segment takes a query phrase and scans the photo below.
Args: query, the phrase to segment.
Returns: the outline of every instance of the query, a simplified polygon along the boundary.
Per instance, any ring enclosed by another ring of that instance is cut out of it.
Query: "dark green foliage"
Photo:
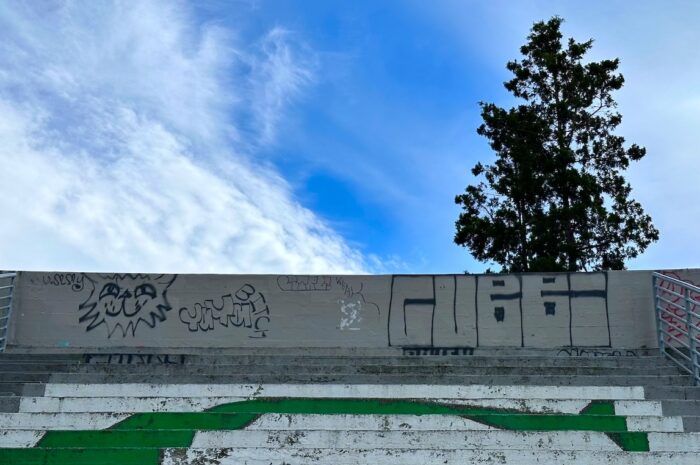
[[[486,166],[479,163],[471,170],[474,175],[483,179],[477,184],[468,186],[455,200],[463,209],[456,224],[455,243],[468,247],[477,260],[497,262],[506,271],[565,271],[623,269],[625,261],[636,256],[658,238],[658,231],[639,203],[630,198],[631,187],[622,174],[631,161],[640,160],[647,151],[635,144],[625,147],[625,139],[613,132],[622,121],[611,93],[623,87],[624,77],[617,73],[619,59],[585,63],[583,58],[592,46],[592,40],[580,43],[570,39],[564,43],[560,29],[562,18],[554,17],[548,21],[535,23],[525,45],[521,47],[522,61],[510,61],[506,66],[515,76],[504,84],[507,90],[523,102],[515,108],[505,109],[490,103],[481,103],[483,123],[476,132],[487,138],[497,157],[494,164]]]

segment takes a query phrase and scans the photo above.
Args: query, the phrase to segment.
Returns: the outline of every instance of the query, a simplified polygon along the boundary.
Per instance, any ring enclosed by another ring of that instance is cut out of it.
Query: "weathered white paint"
[[[0,428],[20,430],[89,430],[106,429],[123,420],[129,417],[129,414],[102,413],[45,413],[0,413]]]
[[[660,401],[634,401],[614,400],[615,412],[617,415],[634,416],[659,416],[663,415],[662,409],[662,405]]]
[[[683,432],[683,424],[682,417],[678,416],[666,416],[662,417],[652,416],[627,416],[627,427],[629,431],[638,431],[643,432],[647,431],[662,432]]]
[[[44,433],[43,431],[23,430],[17,430],[5,429],[3,428],[0,432],[0,448],[24,448],[33,447],[42,438]]]
[[[490,429],[475,430],[460,429],[438,430],[425,423],[420,423],[421,430],[406,424],[400,425],[400,430],[394,430],[389,427],[376,430],[301,429],[289,430],[249,428],[245,430],[229,431],[197,431],[194,438],[191,448],[257,448],[264,444],[265,449],[347,449],[357,453],[356,449],[369,450],[375,449],[386,450],[410,448],[418,453],[425,450],[444,451],[464,450],[531,451],[620,451],[619,447],[603,433],[570,431],[550,432],[521,432]],[[700,452],[700,433],[686,433],[652,432],[648,434],[650,452]],[[4,429],[0,431],[0,448],[34,448],[44,435],[46,430]]]
[[[246,430],[275,430],[282,431],[305,430],[332,431],[468,431],[493,430],[498,429],[462,417],[449,415],[352,415],[342,414],[334,415],[312,414],[264,414],[247,426]]]
[[[432,345],[436,347],[523,347],[606,346],[617,348],[656,347],[649,271],[613,271],[605,273],[564,273],[505,275],[319,276],[221,275],[135,275],[23,272],[19,275],[9,344],[25,348],[47,348],[64,350],[147,347],[170,348],[215,347],[369,347]],[[105,315],[104,306],[125,303],[128,311],[133,311],[138,287],[148,284],[154,297],[141,297],[139,310],[130,317]],[[683,277],[698,280],[699,270],[678,271]],[[556,312],[545,312],[545,302],[554,302]],[[112,293],[125,291],[129,297],[120,300]],[[506,299],[492,299],[500,293]],[[587,290],[588,296],[575,294]],[[573,292],[570,298],[561,292]]]
[[[91,398],[81,397],[73,398],[67,397],[63,398],[53,397],[22,397],[20,401],[19,412],[52,412],[75,413],[119,413],[156,412],[199,412],[223,404],[245,400],[245,398],[237,397],[202,397],[194,398],[172,397],[107,397]]]
[[[638,386],[533,386],[529,385],[507,386],[472,385],[386,385],[348,384],[168,384],[68,384],[50,383],[46,385],[45,396],[50,397],[303,397],[340,398],[449,399],[531,399],[644,400],[644,389]]]
[[[204,431],[196,433],[191,447],[198,448],[258,447],[292,449],[398,449],[410,447],[415,450],[473,449],[478,450],[551,450],[620,451],[619,447],[603,433],[589,432],[550,432],[476,431],[463,432],[447,431],[331,431],[298,430],[294,431],[240,431]]]
[[[397,465],[491,464],[508,465],[553,465],[574,464],[597,465],[698,465],[698,454],[693,452],[685,453],[656,452],[652,453],[519,450],[515,451],[501,450],[497,451],[477,450],[415,450],[410,448],[398,449],[374,449],[370,450],[348,449],[292,449],[246,448],[237,447],[228,449],[166,449],[163,455],[162,465],[188,465],[195,463],[202,465],[305,465],[312,463],[316,465],[364,465],[368,464]]]
[[[123,413],[146,412],[199,412],[219,405],[249,400],[243,397],[99,397],[95,398],[75,397],[22,397],[20,401],[20,412],[92,412]],[[443,399],[437,398],[430,401],[438,403],[476,407],[514,410],[532,413],[554,413],[577,414],[591,402],[584,399],[575,400],[523,399]],[[624,415],[661,416],[661,403],[654,401],[614,401],[616,415]]]
[[[651,451],[667,451],[690,452],[700,453],[700,433],[696,432],[691,432],[689,433],[649,433],[648,438]]]

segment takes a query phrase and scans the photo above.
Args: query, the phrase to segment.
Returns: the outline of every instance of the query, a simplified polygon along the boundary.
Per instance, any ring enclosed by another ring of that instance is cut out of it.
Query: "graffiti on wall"
[[[567,273],[547,275],[456,275],[445,276],[425,275],[394,275],[391,280],[387,336],[389,346],[416,346],[429,347],[472,343],[478,347],[485,340],[523,347],[544,339],[558,346],[572,346],[584,341],[586,345],[606,347],[611,346],[610,325],[607,299],[608,291],[608,277],[606,272],[581,274]],[[591,336],[590,325],[597,325],[601,328]]]
[[[208,332],[222,327],[227,328],[232,327],[249,329],[248,338],[265,338],[269,329],[270,319],[270,311],[263,294],[259,292],[250,284],[245,284],[235,292],[223,295],[216,299],[209,299],[196,303],[191,307],[184,307],[179,310],[179,317],[182,323],[186,324],[189,332]]]
[[[559,350],[557,354],[558,357],[619,357],[623,356],[628,357],[638,357],[639,355],[638,351],[627,349],[623,350],[599,348],[581,347],[571,347],[569,348],[564,348]]]
[[[31,279],[32,284],[36,284],[40,283],[46,286],[57,287],[70,287],[74,292],[78,292],[82,290],[84,286],[85,276],[81,273],[62,273],[47,273],[40,277],[34,278],[33,276]]]
[[[177,275],[114,274],[106,275],[84,275],[82,283],[89,291],[88,298],[79,305],[79,323],[86,324],[86,331],[89,332],[101,327],[105,328],[108,339],[115,335],[124,337],[129,336],[134,336],[139,327],[144,327],[154,328],[158,323],[166,320],[167,314],[171,309],[167,296],[168,289],[176,279]]]
[[[329,276],[294,275],[284,275],[277,278],[278,287],[281,291],[290,292],[328,291],[331,289],[333,277]]]
[[[278,288],[284,292],[306,293],[311,292],[326,292],[339,291],[343,296],[337,299],[340,311],[340,315],[338,329],[342,331],[359,331],[367,309],[378,316],[380,315],[380,309],[376,303],[367,301],[363,293],[364,283],[352,284],[344,276],[326,276],[308,275],[304,276],[284,275],[277,278]]]
[[[185,364],[185,355],[180,354],[176,355],[164,354],[131,354],[117,353],[115,354],[84,354],[83,359],[83,363],[90,364],[106,364],[129,365],[142,365],[146,364],[159,365],[181,365]]]
[[[453,356],[460,355],[474,355],[474,347],[408,347],[404,346],[402,349],[402,355],[416,356],[427,355],[435,356],[440,355],[444,356],[449,355]]]
[[[689,328],[688,321],[688,315],[685,308],[686,302],[683,296],[684,290],[681,286],[670,281],[660,279],[657,283],[660,288],[659,294],[661,298],[658,303],[662,310],[661,317],[665,324],[664,328],[667,333],[665,337],[665,342],[670,343],[686,343]],[[699,284],[681,276],[678,273],[670,271],[662,271],[661,273],[668,276],[688,283],[694,286],[700,286]],[[700,319],[691,316],[692,320],[691,324],[695,331],[695,339],[700,342]],[[693,313],[700,314],[700,306],[689,300],[689,310]],[[700,294],[692,291],[689,294],[690,299],[700,302]]]

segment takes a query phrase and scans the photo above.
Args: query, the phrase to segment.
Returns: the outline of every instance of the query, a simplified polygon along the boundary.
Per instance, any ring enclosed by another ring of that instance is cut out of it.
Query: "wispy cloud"
[[[276,125],[288,104],[313,78],[313,57],[289,33],[275,28],[254,43],[240,43],[233,31],[197,23],[184,3],[151,1],[147,2],[55,2],[43,5],[7,2],[0,5],[0,210],[3,219],[0,231],[0,268],[17,268],[222,272],[359,272],[366,267],[364,259],[311,212],[295,202],[284,180],[273,170],[256,163],[250,148],[274,142]]]

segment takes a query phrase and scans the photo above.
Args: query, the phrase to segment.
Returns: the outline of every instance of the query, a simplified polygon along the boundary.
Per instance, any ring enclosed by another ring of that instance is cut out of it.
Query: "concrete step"
[[[44,421],[54,421],[54,415],[43,417],[43,413],[56,412],[70,416],[73,413],[112,413],[116,414],[144,412],[199,412],[223,405],[250,400],[246,397],[101,397],[94,398],[84,397],[22,397],[18,410],[21,414],[0,415],[9,424],[13,424],[15,428],[20,428],[21,421],[27,421],[26,425],[43,424]],[[593,401],[580,399],[509,399],[505,398],[491,399],[436,399],[429,401],[442,405],[458,406],[462,408],[487,408],[515,412],[543,414],[548,413],[577,414],[587,408]],[[629,416],[661,416],[661,402],[628,400],[613,401],[615,414]],[[426,399],[409,399],[414,402],[426,402]],[[63,416],[58,417],[63,423]]]
[[[700,432],[700,416],[699,412],[694,412],[690,415],[689,412],[682,416],[683,419],[684,431],[689,432]]]
[[[300,365],[243,365],[181,366],[117,365],[76,365],[54,370],[44,366],[34,367],[0,366],[0,376],[4,379],[23,374],[29,375],[76,374],[134,375],[139,374],[171,376],[191,376],[196,375],[215,376],[239,373],[256,374],[292,374],[296,375],[309,374],[404,374],[437,376],[466,374],[471,375],[521,375],[525,376],[546,375],[572,375],[622,376],[637,375],[653,376],[684,375],[682,371],[673,367],[651,368],[562,367],[465,367],[445,365],[435,366],[388,365],[325,365],[306,366]]]
[[[270,356],[218,357],[214,358],[195,356],[170,356],[166,361],[129,355],[119,356],[115,355],[109,357],[75,361],[57,360],[0,360],[0,366],[41,366],[54,367],[83,365],[96,366],[144,366],[183,366],[249,365],[253,364],[268,365],[272,364],[287,365],[394,365],[429,366],[443,365],[472,367],[481,366],[515,366],[520,365],[537,367],[548,366],[597,366],[610,368],[621,367],[647,367],[651,368],[676,366],[671,362],[660,358],[614,358],[598,359],[580,358],[510,357],[466,357],[462,358],[438,357],[312,357]]]
[[[25,389],[26,383],[20,382],[6,382],[0,377],[0,389],[3,392],[13,396],[19,396],[23,394]],[[42,394],[43,392],[43,382],[42,385]]]
[[[11,365],[55,367],[81,365],[187,365],[266,365],[270,364],[285,365],[415,365],[426,366],[445,365],[475,367],[486,366],[527,366],[538,367],[561,366],[596,366],[612,368],[637,367],[657,368],[674,366],[671,362],[661,357],[607,357],[603,358],[547,357],[505,357],[483,356],[455,357],[411,357],[401,356],[385,357],[329,356],[311,356],[303,357],[288,355],[267,356],[263,355],[228,356],[112,354],[113,355],[87,355],[82,359],[32,359],[28,360],[0,358],[0,366]]]
[[[165,449],[121,448],[89,449],[76,448],[64,449],[0,449],[0,463],[10,463],[14,465],[58,464],[105,465],[194,465],[307,465],[311,463],[318,465],[365,465],[371,463],[386,465],[443,465],[447,463],[469,463],[509,465],[577,464],[596,465],[697,465],[698,454],[694,452],[656,452],[564,451],[514,450],[508,451],[444,449],[439,451],[431,450],[415,450],[410,448],[394,449],[306,449],[238,448],[218,449],[169,448]]]
[[[0,412],[18,412],[20,404],[20,396],[0,396]]]
[[[601,386],[589,385],[583,386],[535,385],[507,385],[497,386],[489,384],[456,385],[410,384],[279,384],[184,384],[164,383],[160,384],[142,383],[110,383],[98,384],[51,383],[46,385],[43,395],[51,397],[229,397],[359,398],[408,399],[557,399],[616,400],[645,400],[645,388],[638,386]]]
[[[112,355],[86,355],[82,363],[95,364],[170,364],[205,365],[249,363],[262,364],[276,363],[285,364],[336,364],[340,363],[365,364],[402,364],[407,363],[428,365],[446,363],[455,365],[476,366],[482,365],[495,366],[502,364],[511,365],[517,362],[532,366],[545,365],[588,365],[631,366],[662,366],[668,361],[661,356],[649,357],[616,357],[594,358],[523,356],[475,356],[454,357],[432,356],[385,356],[369,357],[349,355],[335,356],[319,356],[315,355],[303,356],[285,354],[269,355],[241,355],[237,356],[209,355],[172,355],[168,356],[146,355],[116,354]]]
[[[264,448],[236,448],[225,449],[167,449],[163,454],[162,465],[181,465],[199,463],[226,465],[238,465],[244,463],[248,465],[307,465],[311,463],[318,465],[364,465],[372,463],[380,463],[384,465],[432,465],[452,463],[515,465],[546,464],[624,465],[697,465],[697,453],[659,452],[641,454],[632,452],[572,451],[541,451],[533,448],[529,450],[503,451],[444,449],[439,451],[425,450],[415,450],[411,448],[389,449],[286,449]]]
[[[381,449],[400,449],[409,446],[415,450],[444,450],[447,443],[454,450],[490,450],[503,451],[510,450],[529,451],[535,448],[540,451],[603,451],[620,452],[620,446],[604,433],[564,431],[555,432],[521,431],[470,431],[466,433],[458,431],[324,431],[304,430],[284,431],[264,430],[252,431],[240,430],[238,431],[202,431],[195,434],[191,447],[198,448],[259,447],[264,443],[265,447],[284,449],[360,449],[364,450]],[[700,452],[700,435],[692,433],[651,433],[649,440],[649,450],[656,452]]]
[[[260,447],[286,449],[352,449],[373,450],[400,449],[409,446],[415,450],[444,450],[447,443],[454,450],[513,450],[528,451],[536,448],[541,451],[602,451],[619,452],[622,448],[606,432],[582,431],[513,431],[495,430],[439,431],[350,431],[328,430],[247,430],[215,431],[196,431],[191,444],[192,448],[227,448],[232,447],[253,448]],[[115,444],[121,442],[124,447],[176,447],[181,445],[181,438],[170,430],[107,430],[103,431],[75,431],[62,434],[60,439],[51,438],[51,444],[63,444],[55,447],[90,447],[84,445],[98,437],[101,443]],[[642,446],[654,452],[700,452],[700,433],[673,433],[655,432],[646,437],[638,437]],[[33,448],[47,434],[43,431],[19,430],[5,430],[0,437],[0,448]],[[637,445],[624,444],[626,450]]]
[[[654,386],[644,387],[648,399],[656,399],[663,400],[661,399],[696,400],[700,400],[700,386],[693,386],[688,383],[690,385],[670,386]]]
[[[263,374],[244,373],[214,376],[210,375],[179,375],[175,376],[161,375],[129,374],[52,374],[47,380],[47,375],[23,374],[7,374],[8,381],[18,382],[87,383],[99,384],[110,383],[149,383],[153,384],[170,383],[196,384],[263,383],[343,383],[366,384],[370,383],[383,384],[451,384],[532,385],[585,386],[605,385],[624,386],[682,386],[690,383],[689,377],[682,375],[634,375],[612,376],[581,375],[577,376],[565,375],[554,376],[544,375],[473,375],[465,374],[415,375],[410,373],[402,375],[378,374]]]
[[[0,413],[0,425],[12,429],[57,429],[64,430],[97,429],[106,428],[124,419],[131,413],[156,412],[202,412],[217,406],[248,400],[240,397],[161,398],[153,397],[92,398],[57,398],[36,397],[22,399],[22,413]],[[473,400],[433,399],[434,403],[459,406],[467,408],[488,408],[505,411],[541,414],[549,413],[578,414],[591,403],[586,400],[477,399]],[[613,401],[615,414],[623,416],[661,416],[661,403],[650,401]],[[317,427],[321,422],[322,417],[315,416],[312,424]],[[296,424],[295,429],[310,429],[303,424]],[[284,423],[291,426],[291,416]],[[20,412],[18,401],[16,412]]]
[[[663,400],[662,403],[663,413],[666,415],[676,415],[691,414],[691,412],[698,412],[700,415],[700,400]]]
[[[280,355],[305,357],[309,356],[390,357],[407,355],[425,357],[453,357],[484,356],[567,358],[591,358],[595,359],[616,358],[661,357],[659,349],[633,348],[579,347],[539,348],[501,347],[461,347],[458,355],[451,355],[455,348],[407,347],[267,347],[229,348],[220,347],[200,348],[183,348],[177,347],[157,349],[152,348],[116,347],[90,351],[89,355],[132,354],[156,354],[212,356],[216,357],[225,356],[265,355],[274,356]],[[0,357],[17,358],[25,360],[50,356],[73,358],[83,357],[86,353],[85,349],[68,347],[54,348],[24,348],[9,346]]]

